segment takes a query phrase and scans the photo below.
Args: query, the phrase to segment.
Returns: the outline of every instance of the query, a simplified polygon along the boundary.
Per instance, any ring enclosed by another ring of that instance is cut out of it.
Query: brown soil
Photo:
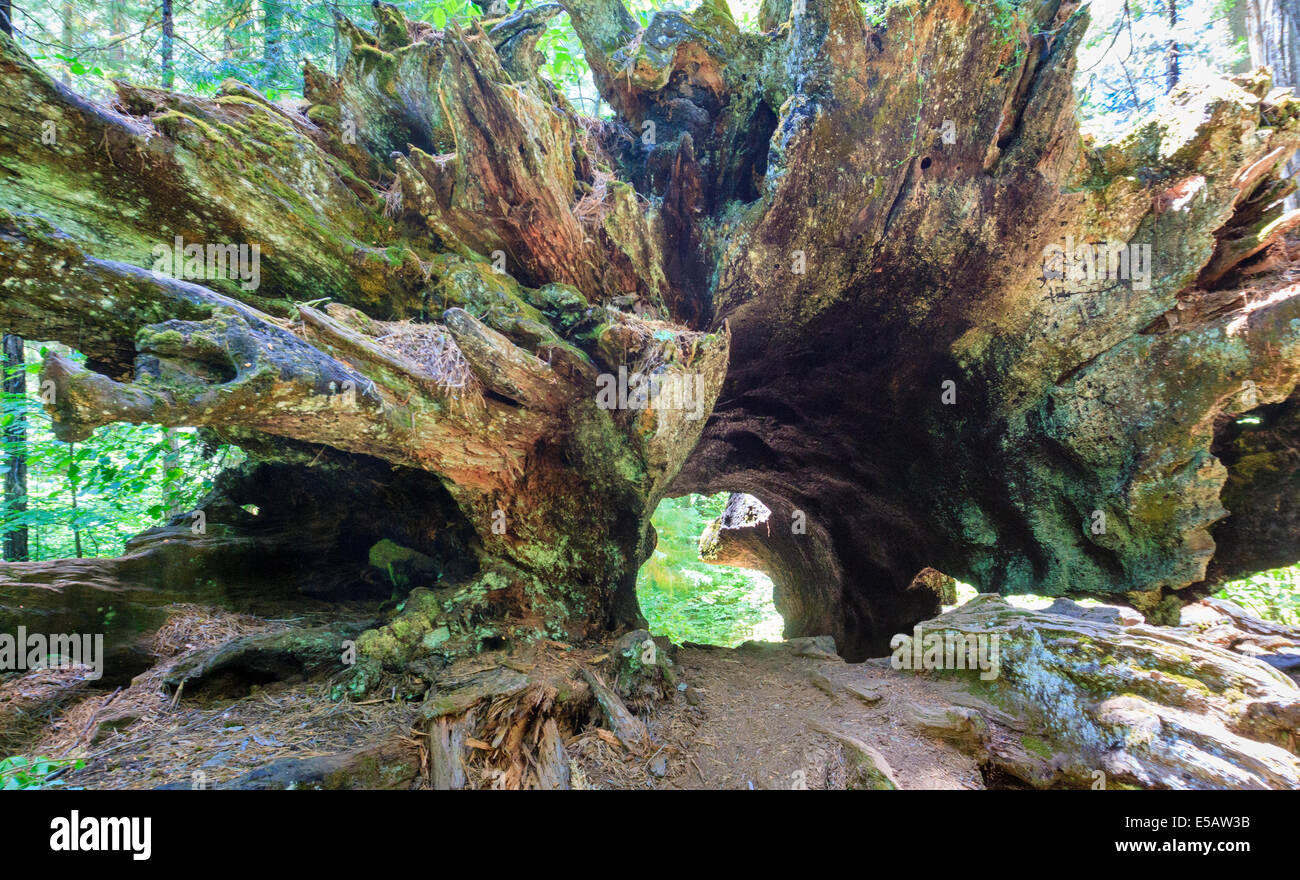
[[[975,761],[944,741],[920,734],[907,721],[909,706],[948,702],[944,683],[924,676],[897,674],[882,660],[850,665],[837,658],[799,656],[782,644],[752,644],[735,650],[694,645],[677,649],[675,663],[681,687],[643,713],[655,745],[644,755],[632,755],[605,729],[589,729],[566,740],[576,788],[742,789],[845,788],[844,748],[828,731],[838,731],[872,746],[883,756],[900,788],[979,789],[985,787]],[[277,760],[315,758],[398,744],[423,752],[417,705],[380,696],[361,702],[330,702],[327,682],[311,681],[258,686],[241,699],[199,700],[167,693],[161,683],[169,667],[192,652],[254,631],[281,626],[247,616],[179,605],[171,623],[153,639],[158,664],[118,692],[89,691],[66,672],[34,672],[0,685],[0,731],[16,720],[3,712],[20,694],[54,706],[22,754],[82,759],[86,766],[59,774],[63,786],[91,788],[152,788],[164,785],[221,784]],[[575,668],[593,652],[556,645],[554,663]]]
[[[818,728],[839,730],[876,748],[885,758],[902,789],[984,789],[976,762],[945,742],[918,734],[906,722],[907,706],[938,700],[937,681],[896,673],[884,660],[858,664],[796,656],[778,644],[734,649],[691,647],[678,650],[678,671],[700,703],[693,707],[680,692],[671,704],[656,708],[649,725],[659,742],[669,742],[682,751],[669,757],[667,775],[653,787],[689,789],[823,789],[844,787],[841,744]],[[855,695],[852,689],[874,691],[881,698],[871,706]]]

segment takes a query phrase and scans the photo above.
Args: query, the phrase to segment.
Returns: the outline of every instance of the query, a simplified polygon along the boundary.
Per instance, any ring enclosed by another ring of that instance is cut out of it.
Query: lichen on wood
[[[198,426],[240,443],[254,460],[212,503],[256,545],[281,547],[288,523],[250,524],[233,513],[271,472],[317,512],[304,527],[314,543],[341,523],[319,511],[340,494],[368,511],[340,572],[365,571],[368,550],[384,539],[438,561],[360,638],[354,690],[402,673],[433,682],[467,657],[508,647],[596,639],[621,626],[639,626],[635,573],[654,547],[649,515],[666,494],[729,491],[754,496],[770,514],[705,546],[772,570],[789,636],[831,636],[847,660],[885,654],[892,636],[935,614],[952,576],[991,592],[1124,597],[1158,623],[1226,576],[1295,560],[1294,503],[1276,501],[1300,469],[1289,447],[1300,366],[1300,290],[1284,276],[1278,238],[1297,221],[1274,206],[1289,190],[1279,172],[1300,141],[1300,104],[1257,73],[1175,92],[1168,110],[1108,144],[1079,137],[1071,82],[1088,12],[1063,0],[901,2],[870,22],[854,0],[763,3],[760,34],[740,29],[722,2],[653,13],[643,28],[618,0],[564,0],[612,120],[584,119],[538,71],[535,40],[559,10],[548,3],[467,28],[435,29],[377,1],[373,31],[340,18],[350,48],[337,78],[308,65],[302,103],[274,104],[235,80],[207,98],[121,84],[112,108],[88,102],[48,76],[0,34],[0,323],[13,332],[76,346],[87,362],[51,355],[42,376],[59,436],[76,440],[115,420]],[[454,713],[429,719],[446,750],[438,784],[463,785],[463,740],[494,706],[504,731],[535,732],[547,786],[566,778],[545,692],[495,674],[483,688],[446,687]],[[185,245],[257,246],[259,277],[174,277]],[[1054,274],[1050,254],[1124,252],[1115,278]],[[529,763],[517,749],[496,769],[517,785]],[[632,375],[689,393],[639,398]],[[1255,545],[1250,536],[1273,508],[1285,522]],[[1238,428],[1245,413],[1264,423],[1253,436]],[[42,120],[54,122],[54,144],[38,137]]]

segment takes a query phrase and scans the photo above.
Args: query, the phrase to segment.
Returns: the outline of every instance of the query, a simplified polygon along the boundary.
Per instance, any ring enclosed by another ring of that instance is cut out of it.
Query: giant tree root
[[[922,635],[998,635],[996,676],[983,681],[977,671],[895,672],[886,658],[848,665],[827,648],[828,638],[749,644],[739,649],[670,646],[636,630],[612,643],[577,645],[545,640],[468,654],[419,675],[388,671],[380,696],[329,701],[343,627],[248,630],[254,621],[199,617],[164,642],[200,646],[159,652],[160,663],[119,695],[45,691],[13,707],[37,715],[42,700],[50,705],[54,732],[35,747],[45,754],[84,754],[87,768],[66,773],[66,783],[91,787],[171,787],[274,788],[857,788],[1108,787],[1185,788],[1300,787],[1295,731],[1300,717],[1300,688],[1261,660],[1215,645],[1221,626],[1166,628],[1136,624],[1112,610],[1059,603],[1049,611],[1025,611],[986,595],[921,627]],[[231,679],[251,686],[246,695],[220,687]],[[180,692],[163,688],[166,680],[187,682]],[[1244,630],[1271,627],[1242,617]]]
[[[1043,787],[1220,788],[1300,788],[1300,749],[1294,736],[1300,719],[1300,686],[1250,654],[1221,648],[1222,629],[1152,627],[1112,608],[1084,608],[1062,599],[1045,611],[1029,611],[985,594],[913,631],[922,639],[919,655],[902,649],[899,658],[921,657],[931,669],[917,678],[906,670],[907,686],[892,672],[868,685],[858,679],[880,675],[882,660],[853,667],[809,638],[768,646],[756,644],[733,654],[744,665],[810,666],[804,682],[839,707],[838,720],[801,716],[799,709],[771,710],[771,722],[792,731],[803,727],[830,739],[839,765],[836,787],[875,789],[913,787],[867,739],[876,732],[846,722],[845,705],[879,719],[879,704],[894,687],[905,700],[900,719],[923,737],[944,741],[977,761],[990,785]],[[587,787],[573,748],[584,737],[597,736],[629,766],[648,768],[653,757],[679,751],[679,744],[657,738],[645,721],[673,702],[670,716],[693,701],[667,646],[644,631],[632,631],[605,648],[544,641],[469,654],[423,669],[428,681],[416,730],[423,752],[416,787],[440,789]],[[297,643],[312,657],[339,637],[322,629],[246,637],[198,656],[182,666],[204,672],[222,668],[222,659],[259,657],[279,669]],[[346,754],[333,762],[297,763],[229,785],[348,787],[349,766],[373,767]],[[956,665],[958,637],[984,639],[985,653]],[[1286,630],[1239,615],[1237,632]],[[726,739],[732,732],[719,729],[706,736]],[[739,677],[733,687],[755,685]]]
[[[1074,54],[1087,29],[1087,9],[1064,0],[898,2],[869,22],[856,0],[765,1],[758,32],[742,28],[718,0],[637,20],[619,0],[563,0],[612,120],[583,119],[539,72],[535,44],[554,5],[437,30],[377,1],[372,32],[340,20],[349,47],[337,78],[307,65],[303,107],[279,106],[233,79],[206,97],[120,84],[114,107],[95,105],[49,77],[13,40],[0,34],[0,324],[14,334],[62,341],[88,356],[84,364],[53,354],[41,370],[56,435],[77,442],[102,424],[129,421],[220,430],[261,462],[286,462],[290,446],[378,470],[371,498],[400,495],[421,473],[443,496],[438,517],[376,505],[380,537],[428,554],[432,527],[451,523],[481,563],[513,572],[493,592],[482,648],[529,629],[533,638],[602,639],[616,626],[639,625],[634,574],[651,551],[650,515],[667,492],[753,492],[774,514],[764,549],[792,635],[832,635],[850,660],[883,654],[892,634],[940,610],[920,571],[933,567],[995,592],[1124,596],[1161,622],[1222,573],[1294,562],[1294,459],[1292,402],[1300,376],[1300,285],[1254,274],[1295,221],[1274,204],[1294,188],[1282,171],[1300,141],[1300,104],[1257,73],[1171,93],[1168,111],[1108,144],[1081,139],[1073,115]],[[439,618],[403,658],[421,615],[407,615],[367,642],[369,667],[438,666]],[[1149,255],[1144,268],[1076,278],[1046,257],[1079,243]],[[261,254],[256,279],[215,267],[216,249]],[[627,373],[676,391],[652,395],[604,394]],[[175,246],[207,248],[208,267],[185,267]],[[305,482],[325,487],[335,476],[307,466]],[[1229,427],[1259,409],[1251,437]]]
[[[1267,664],[1217,646],[1187,630],[1141,624],[1125,626],[1086,618],[1019,609],[992,595],[982,595],[958,609],[918,626],[924,648],[951,670],[930,672],[954,686],[949,707],[922,707],[912,712],[914,724],[968,749],[987,769],[1035,787],[1248,788],[1300,788],[1300,755],[1294,731],[1300,715],[1300,686]],[[983,681],[979,670],[952,671],[953,658],[941,659],[949,643],[970,636],[982,639],[997,636],[995,678]],[[904,645],[898,657],[906,658],[911,649]]]
[[[475,788],[570,788],[581,775],[573,766],[565,744],[581,734],[593,731],[632,759],[647,760],[657,748],[646,725],[630,708],[665,696],[675,678],[672,659],[646,631],[633,631],[620,638],[604,653],[578,649],[556,642],[535,645],[524,654],[488,653],[454,663],[439,674],[426,696],[424,711],[429,754],[427,784],[436,789]]]
[[[192,694],[204,691],[217,692],[233,688],[245,692],[253,685],[344,671],[348,640],[356,637],[365,628],[363,623],[348,624],[341,623],[325,627],[297,628],[275,632],[251,634],[193,654],[176,663],[164,678],[164,683],[179,690],[185,688]]]

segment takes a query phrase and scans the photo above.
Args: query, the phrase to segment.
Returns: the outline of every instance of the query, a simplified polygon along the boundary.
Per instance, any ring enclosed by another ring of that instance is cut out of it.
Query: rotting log
[[[117,420],[197,426],[248,451],[251,461],[218,501],[230,511],[257,506],[257,521],[231,513],[264,550],[287,532],[284,498],[266,519],[254,499],[260,477],[277,468],[302,491],[289,500],[322,508],[339,493],[368,511],[357,544],[307,568],[334,581],[373,594],[368,552],[385,539],[438,562],[391,621],[359,638],[362,681],[503,640],[593,637],[620,623],[640,623],[632,583],[651,546],[648,517],[698,436],[726,370],[729,334],[697,332],[669,320],[653,211],[611,173],[581,120],[546,82],[526,75],[535,58],[528,47],[548,15],[533,9],[492,35],[408,23],[395,7],[377,3],[375,35],[347,23],[353,52],[337,81],[308,68],[306,106],[279,107],[230,80],[210,99],[121,85],[113,108],[91,104],[43,74],[10,40],[0,45],[5,183],[0,210],[0,261],[7,275],[0,324],[36,338],[57,338],[86,353],[85,364],[52,354],[41,373],[58,436],[75,441]],[[29,107],[40,106],[58,134],[52,144],[30,139]],[[682,393],[627,398],[627,372]],[[306,535],[340,534],[348,518],[320,516],[302,524]],[[202,262],[212,246],[236,248],[225,256],[224,275]],[[598,395],[607,376],[623,384],[612,401]],[[179,571],[180,590],[196,580]],[[67,200],[72,189],[95,197]]]
[[[886,653],[892,635],[937,612],[941,596],[913,584],[927,567],[994,591],[1123,597],[1160,622],[1225,576],[1300,557],[1289,526],[1255,547],[1248,524],[1267,516],[1268,495],[1300,471],[1285,445],[1300,368],[1300,297],[1277,263],[1280,236],[1293,222],[1275,204],[1291,189],[1278,175],[1300,138],[1300,105],[1258,73],[1174,93],[1168,110],[1111,144],[1081,139],[1074,116],[1074,59],[1089,13],[1063,1],[898,3],[873,27],[853,0],[765,1],[762,33],[741,31],[722,2],[654,13],[643,29],[617,0],[567,0],[570,15],[614,121],[585,120],[537,70],[536,37],[556,10],[540,5],[483,27],[435,29],[376,2],[374,31],[340,20],[351,50],[338,78],[307,67],[303,103],[275,105],[234,80],[207,98],[120,84],[114,107],[95,105],[48,77],[9,39],[0,35],[0,325],[32,339],[56,338],[86,353],[86,364],[52,356],[43,368],[59,435],[72,440],[117,419],[200,426],[251,451],[252,465],[295,469],[305,486],[348,482],[358,503],[437,495],[433,519],[373,516],[368,534],[429,555],[430,531],[450,528],[466,568],[416,585],[397,615],[359,639],[364,681],[512,643],[599,638],[616,626],[639,623],[634,574],[653,548],[648,516],[665,494],[723,490],[753,494],[773,513],[767,566],[780,570],[788,636],[831,635],[847,660]],[[602,379],[628,372],[691,388],[691,400],[601,403]],[[258,247],[257,272],[189,272],[186,244]],[[1112,279],[1064,258],[1067,246],[1111,244],[1129,257]],[[1264,429],[1253,441],[1237,429],[1251,417]],[[314,472],[312,448],[332,465]]]
[[[921,644],[901,643],[893,665],[909,674],[922,672],[951,687],[944,701],[912,706],[909,723],[930,734],[951,740],[981,761],[986,776],[1035,787],[1211,789],[1232,788],[1300,789],[1300,746],[1293,731],[1300,714],[1300,686],[1262,660],[1228,650],[1186,628],[1105,622],[1074,603],[1064,603],[1065,614],[1015,608],[995,595],[981,595],[958,609],[918,625],[911,636]],[[970,653],[953,663],[966,646],[977,647],[983,665]]]

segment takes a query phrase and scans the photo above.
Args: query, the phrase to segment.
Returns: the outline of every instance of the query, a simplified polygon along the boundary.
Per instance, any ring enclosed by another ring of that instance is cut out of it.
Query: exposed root
[[[628,633],[605,653],[550,642],[522,655],[489,654],[456,662],[439,674],[425,701],[426,784],[434,788],[536,789],[589,787],[592,768],[616,766],[614,775],[642,781],[664,752],[677,752],[676,745],[656,741],[646,721],[658,705],[652,696],[662,700],[671,692],[672,660],[658,653],[647,632]],[[620,647],[635,646],[632,657]],[[640,706],[640,716],[627,706]],[[620,693],[633,697],[626,704]]]

